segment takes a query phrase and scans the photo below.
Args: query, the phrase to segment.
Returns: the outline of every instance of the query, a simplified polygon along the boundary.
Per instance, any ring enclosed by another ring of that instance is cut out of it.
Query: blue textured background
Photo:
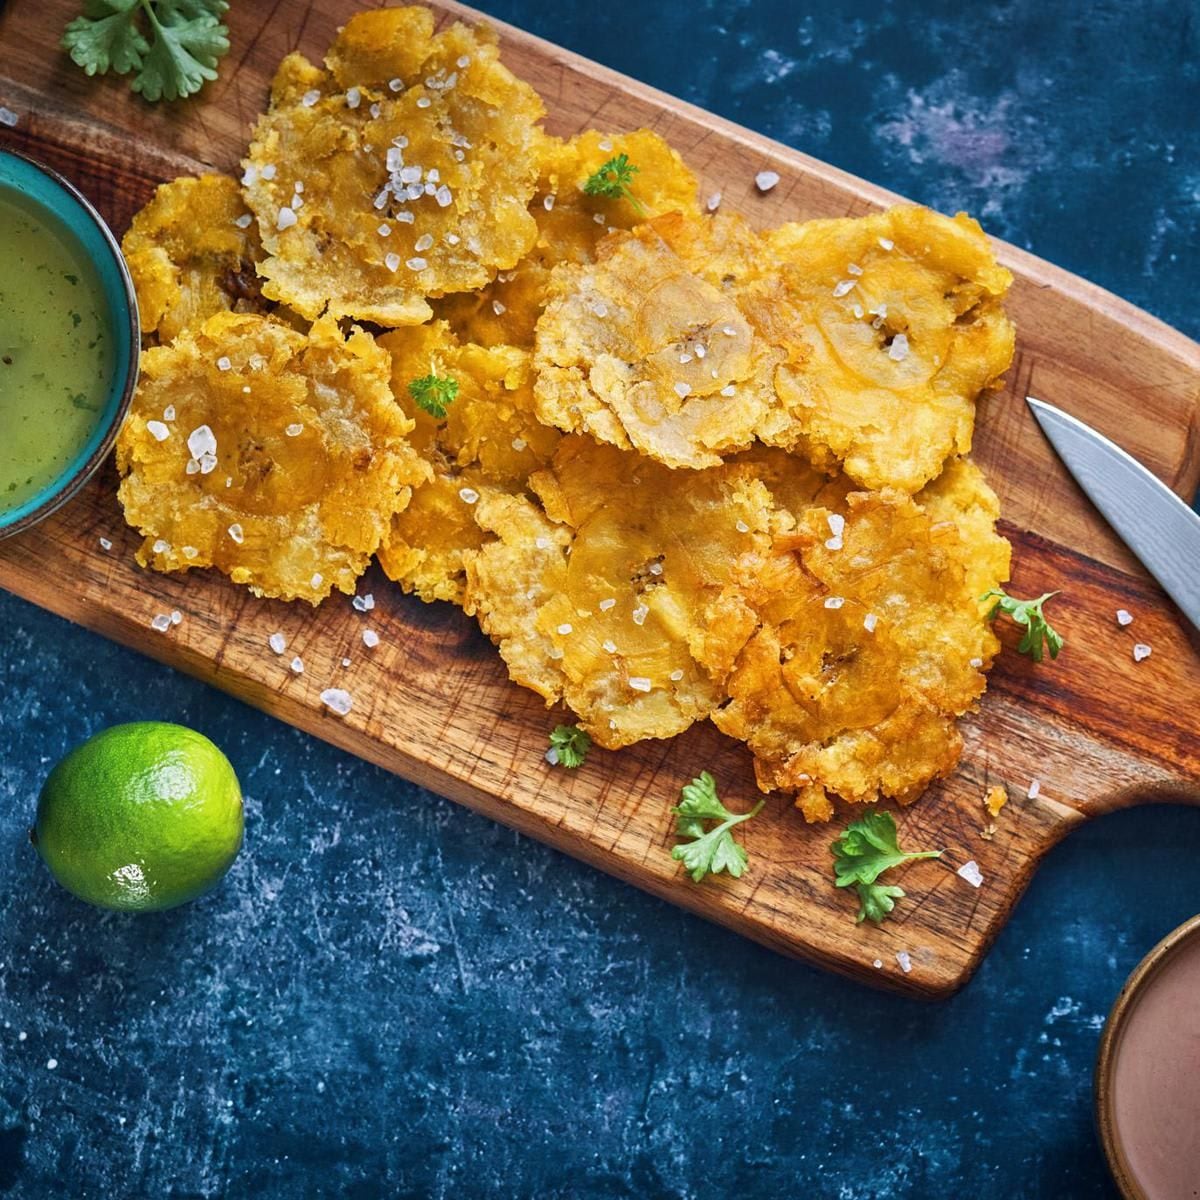
[[[1076,834],[1051,856],[975,980],[959,997],[933,1008],[881,995],[781,959],[255,713],[201,686],[0,594],[0,1192],[22,1197],[589,1196],[1056,1197],[1111,1195],[1090,1125],[1091,1067],[1102,1018],[1130,967],[1157,938],[1194,912],[1200,817],[1163,808],[1118,814]],[[623,6],[489,0],[490,12],[924,202],[979,214],[991,230],[1113,289],[1195,336],[1200,330],[1200,158],[1197,6],[1193,3],[876,3],[825,0],[806,16],[792,0]],[[205,731],[226,749],[243,777],[248,803],[247,847],[219,892],[181,911],[135,920],[91,911],[55,887],[24,837],[47,765],[99,726],[140,717],[179,720]]]

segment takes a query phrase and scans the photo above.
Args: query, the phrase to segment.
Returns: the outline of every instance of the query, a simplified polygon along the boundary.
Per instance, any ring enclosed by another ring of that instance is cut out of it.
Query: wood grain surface
[[[1046,851],[1077,823],[1108,809],[1153,800],[1200,802],[1200,666],[1189,635],[1168,601],[1089,506],[1039,434],[1021,399],[1030,391],[1086,419],[1138,456],[1181,494],[1191,496],[1200,477],[1200,347],[1123,301],[1017,249],[1000,245],[1000,257],[1018,277],[1009,304],[1020,333],[1007,387],[980,406],[975,454],[1002,499],[1005,534],[1014,542],[1014,592],[1064,589],[1054,619],[1069,643],[1059,662],[1038,667],[1015,653],[1011,626],[981,710],[964,721],[966,749],[959,771],[898,816],[903,844],[945,847],[946,855],[895,872],[909,896],[882,928],[855,926],[853,897],[832,887],[829,849],[834,827],[807,827],[780,795],[744,831],[752,869],[741,879],[690,884],[670,858],[672,805],[683,782],[708,767],[736,807],[755,798],[748,753],[704,724],[669,742],[644,743],[618,753],[594,752],[585,769],[571,774],[546,767],[541,758],[554,717],[537,697],[510,684],[496,652],[459,611],[405,597],[374,567],[360,586],[377,600],[368,617],[338,596],[317,609],[258,600],[213,573],[168,578],[139,570],[132,558],[138,539],[122,522],[111,465],[60,513],[32,531],[0,544],[0,586],[216,685],[306,730],[760,942],[860,979],[926,997],[946,996],[969,978]],[[74,0],[12,0],[0,16],[0,102],[20,115],[16,129],[0,129],[0,144],[32,153],[76,181],[120,234],[159,181],[203,169],[235,170],[279,59],[294,48],[318,59],[355,0],[241,2],[229,13],[233,47],[217,81],[191,102],[149,107],[116,80],[88,80],[56,47]],[[552,132],[651,127],[670,139],[710,191],[757,224],[867,212],[896,196],[509,27],[498,26],[507,63],[544,95]],[[350,689],[356,706],[345,720],[321,710],[319,692],[332,684]],[[1010,801],[985,840],[984,792],[995,783],[1008,787]],[[165,635],[150,629],[152,617],[177,608],[185,619]],[[753,175],[769,167],[782,176],[774,191],[758,194]],[[985,880],[976,890],[954,872],[974,858]],[[277,629],[289,640],[284,658],[270,653],[266,638]],[[440,16],[486,19],[455,4],[438,3]],[[1134,640],[1153,646],[1149,660],[1132,662]],[[360,640],[368,624],[383,640],[372,652]],[[1135,614],[1128,630],[1115,625],[1118,606]],[[293,653],[304,659],[303,676],[287,668]],[[907,951],[912,971],[903,971],[895,955]]]

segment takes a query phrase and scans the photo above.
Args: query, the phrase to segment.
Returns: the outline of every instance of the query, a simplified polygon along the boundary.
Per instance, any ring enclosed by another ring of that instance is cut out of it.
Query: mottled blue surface
[[[24,1197],[588,1196],[1109,1197],[1090,1123],[1091,1068],[1101,1020],[1126,973],[1157,938],[1195,911],[1200,815],[1158,808],[1115,815],[1077,833],[1051,856],[973,983],[954,1000],[930,1007],[876,993],[784,960],[319,743],[180,676],[0,594],[0,1194]],[[1119,292],[1194,335],[1200,328],[1194,296],[1200,263],[1197,7],[1192,3],[850,4],[846,1],[583,6],[492,0],[490,11],[919,200],[980,213],[991,229]],[[134,920],[89,910],[56,888],[24,837],[47,765],[99,726],[140,717],[179,720],[212,735],[236,763],[248,797],[247,847],[219,892],[175,913]]]

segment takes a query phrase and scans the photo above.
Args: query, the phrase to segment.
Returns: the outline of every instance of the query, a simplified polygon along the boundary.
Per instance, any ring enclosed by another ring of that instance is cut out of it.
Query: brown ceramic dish
[[[1129,1030],[1132,1016],[1154,982],[1162,978],[1164,971],[1186,951],[1195,951],[1200,943],[1200,916],[1196,916],[1167,935],[1144,957],[1127,980],[1112,1007],[1099,1046],[1095,1077],[1095,1116],[1098,1133],[1114,1180],[1125,1200],[1158,1200],[1144,1188],[1135,1175],[1127,1146],[1122,1140],[1117,1099],[1117,1066],[1123,1039]]]

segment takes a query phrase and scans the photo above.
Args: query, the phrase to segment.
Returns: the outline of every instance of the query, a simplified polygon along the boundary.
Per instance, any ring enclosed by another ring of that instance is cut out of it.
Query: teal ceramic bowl
[[[136,384],[140,339],[136,295],[118,243],[98,212],[72,184],[50,169],[14,151],[0,150],[0,194],[13,195],[93,264],[100,283],[104,319],[113,352],[110,376],[93,430],[74,458],[45,487],[14,508],[0,509],[0,539],[24,529],[50,514],[77,492],[102,463],[111,448],[130,405]]]

